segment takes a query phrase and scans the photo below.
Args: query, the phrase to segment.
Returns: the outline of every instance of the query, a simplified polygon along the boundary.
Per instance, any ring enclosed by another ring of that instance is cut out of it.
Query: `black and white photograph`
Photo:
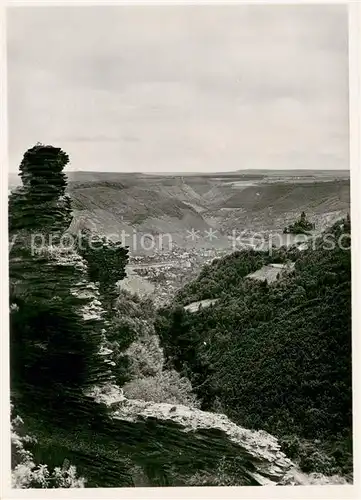
[[[6,83],[8,162],[7,182],[8,264],[8,295],[5,315],[9,317],[9,453],[11,457],[11,489],[177,488],[208,487],[244,487],[240,499],[255,487],[343,486],[346,499],[355,483],[353,392],[351,241],[351,197],[350,4],[344,3],[116,4],[28,4],[6,7]]]

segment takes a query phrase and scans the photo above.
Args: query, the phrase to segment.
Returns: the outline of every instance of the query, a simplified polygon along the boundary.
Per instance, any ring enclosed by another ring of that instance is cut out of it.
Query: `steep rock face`
[[[104,364],[104,376],[109,382],[113,377],[110,366],[114,364],[111,350],[103,350],[107,346],[106,331],[107,323],[104,318],[105,312],[100,302],[98,286],[87,279],[87,262],[73,249],[56,245],[41,247],[32,255],[17,242],[15,251],[10,256],[11,295],[17,307],[15,313],[23,314],[24,304],[31,299],[36,304],[40,304],[49,311],[55,311],[60,317],[63,312],[67,314],[69,305],[76,314],[72,328],[83,332],[84,338],[84,347],[88,342],[93,342],[98,349],[99,363]],[[54,338],[50,333],[44,335],[42,342],[36,341],[31,338],[24,338],[22,342],[29,349],[33,350],[34,346],[43,351],[53,349]],[[66,351],[71,348],[64,347],[64,357],[70,358]]]
[[[144,451],[143,461],[146,460],[146,452],[166,475],[169,462],[184,481],[195,473],[211,473],[217,470],[220,460],[232,467],[236,463],[240,485],[265,485],[279,484],[285,476],[294,478],[295,465],[280,450],[280,446],[276,438],[265,432],[245,429],[233,423],[224,415],[211,413],[180,405],[174,405],[163,403],[148,403],[143,401],[129,400],[124,397],[121,390],[113,385],[106,388],[95,388],[92,393],[97,402],[106,404],[111,409],[114,425],[120,430],[125,427],[131,429],[134,425],[134,436],[138,435],[135,429],[141,426]]]

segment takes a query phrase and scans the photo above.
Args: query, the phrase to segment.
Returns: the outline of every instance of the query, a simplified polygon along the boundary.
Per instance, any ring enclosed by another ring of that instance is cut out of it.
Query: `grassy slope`
[[[297,184],[280,183],[259,185],[250,187],[235,194],[229,198],[225,206],[231,208],[244,208],[247,210],[262,210],[266,208],[272,208],[274,212],[279,212],[320,205],[328,200],[333,200],[338,199],[339,205],[343,208],[347,207],[349,203],[350,190],[348,181],[334,181],[332,182],[320,182]]]

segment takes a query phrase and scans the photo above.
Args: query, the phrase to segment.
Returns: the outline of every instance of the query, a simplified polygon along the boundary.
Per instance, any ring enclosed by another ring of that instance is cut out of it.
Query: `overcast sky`
[[[24,151],[39,141],[62,147],[70,156],[72,170],[167,172],[194,171],[226,171],[244,168],[304,168],[337,169],[348,168],[348,39],[346,6],[238,6],[155,6],[12,8],[8,11],[8,67],[10,170],[16,172]]]

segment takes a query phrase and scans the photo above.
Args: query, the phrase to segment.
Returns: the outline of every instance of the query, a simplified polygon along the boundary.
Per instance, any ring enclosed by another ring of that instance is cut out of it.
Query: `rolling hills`
[[[246,171],[212,174],[176,175],[148,175],[140,173],[129,174],[113,172],[68,172],[68,191],[73,201],[74,219],[72,226],[73,231],[85,226],[115,239],[128,234],[126,243],[134,253],[144,253],[146,245],[139,244],[140,240],[146,241],[157,235],[171,234],[172,243],[182,248],[197,247],[228,248],[231,231],[265,232],[281,230],[304,210],[319,231],[348,212],[350,205],[350,180],[349,171]],[[212,229],[217,232],[217,236],[211,240],[203,236]],[[17,181],[11,174],[8,186],[13,187]],[[189,237],[192,230],[198,232],[195,238]]]

